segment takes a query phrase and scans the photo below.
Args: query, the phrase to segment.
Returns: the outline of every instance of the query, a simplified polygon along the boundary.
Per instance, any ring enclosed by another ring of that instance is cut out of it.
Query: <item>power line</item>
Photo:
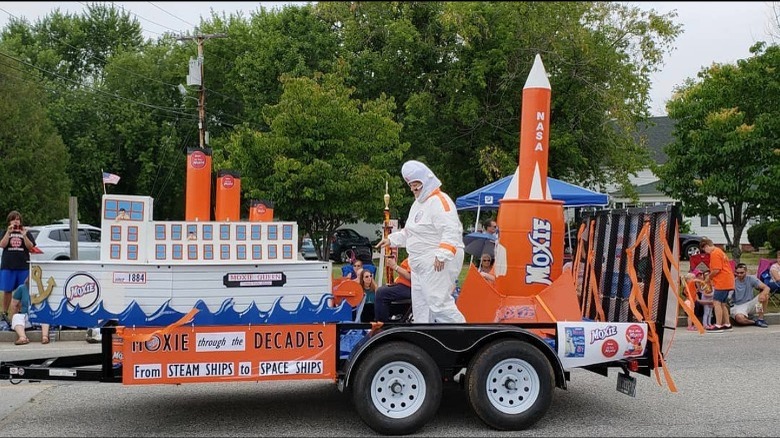
[[[95,88],[92,86],[73,79],[68,78],[42,68],[1,51],[0,50],[0,55],[36,69],[40,71],[67,81],[72,82],[80,86],[98,93],[103,94],[116,99],[130,102],[139,105],[183,116],[190,116],[189,114],[178,111],[176,108],[168,107],[163,107],[156,105],[150,104],[121,96],[115,93],[113,94],[106,91]]]
[[[118,70],[123,71],[140,78],[158,83],[175,88],[178,86],[158,79],[143,75],[117,65],[113,66]],[[204,86],[204,89],[209,92],[216,94],[230,100],[240,105],[244,103],[230,96]],[[240,123],[246,123],[246,121],[236,116],[226,113],[222,114]],[[107,59],[93,55],[88,55],[90,58],[107,64],[108,63]],[[63,44],[78,51],[82,49],[70,44],[66,41],[59,39],[58,41]],[[20,18],[2,8],[0,10],[16,19]],[[215,54],[211,55],[223,61],[227,64],[231,62]],[[56,37],[50,30],[49,35],[54,39]],[[130,13],[137,16],[134,12],[130,11]],[[80,2],[83,6],[85,4]]]
[[[148,3],[154,7],[174,18],[175,18],[193,27],[193,28],[197,28],[198,26],[191,23],[173,14],[158,6],[151,2],[146,2]]]

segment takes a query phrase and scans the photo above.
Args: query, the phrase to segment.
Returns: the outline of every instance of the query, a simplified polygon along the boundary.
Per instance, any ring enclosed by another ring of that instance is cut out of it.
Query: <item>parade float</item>
[[[573,263],[563,269],[563,203],[551,199],[546,186],[551,87],[538,54],[523,89],[518,170],[509,192],[500,203],[497,221],[501,232],[496,242],[496,282],[491,284],[470,267],[456,303],[468,322],[461,324],[360,323],[358,315],[364,298],[357,283],[333,278],[331,262],[297,260],[298,227],[294,221],[275,221],[271,215],[258,220],[239,221],[235,203],[220,204],[219,191],[241,187],[235,175],[220,174],[217,180],[217,213],[211,221],[211,203],[198,197],[212,176],[208,151],[194,150],[188,154],[187,216],[184,221],[154,221],[152,198],[122,195],[104,195],[102,207],[103,242],[100,261],[33,262],[31,268],[35,321],[68,326],[102,326],[102,351],[98,354],[0,362],[0,378],[15,380],[94,380],[128,385],[304,379],[329,379],[351,395],[356,411],[367,425],[382,434],[409,434],[423,427],[438,411],[444,385],[457,384],[466,390],[468,401],[481,420],[497,430],[526,430],[546,415],[556,388],[565,389],[574,367],[606,375],[617,369],[618,391],[634,396],[636,374],[653,375],[662,385],[661,370],[671,391],[676,391],[664,359],[679,310],[677,228],[680,214],[672,207],[635,210],[606,210],[586,215],[581,224]],[[123,208],[130,218],[116,219]]]

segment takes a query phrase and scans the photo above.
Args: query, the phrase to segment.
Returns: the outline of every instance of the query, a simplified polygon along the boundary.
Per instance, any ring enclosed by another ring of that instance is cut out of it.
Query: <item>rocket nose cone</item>
[[[537,54],[523,89],[530,88],[540,88],[551,89],[547,74],[539,54]]]

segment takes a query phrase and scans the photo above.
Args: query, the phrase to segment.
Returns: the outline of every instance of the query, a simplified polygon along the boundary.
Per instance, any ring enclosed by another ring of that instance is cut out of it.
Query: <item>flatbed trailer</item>
[[[153,221],[151,198],[122,195],[103,195],[103,240],[100,263],[32,263],[32,300],[38,321],[69,326],[95,327],[90,323],[101,320],[102,348],[100,354],[0,362],[0,379],[117,382],[125,385],[310,379],[329,380],[351,396],[358,415],[372,429],[381,434],[411,434],[425,425],[439,408],[443,385],[458,382],[466,392],[470,405],[483,422],[498,430],[524,430],[543,418],[551,406],[555,388],[566,389],[572,368],[581,368],[607,376],[611,367],[619,369],[617,391],[635,396],[635,374],[656,375],[659,384],[662,369],[670,390],[676,391],[664,361],[680,311],[679,210],[674,205],[583,214],[571,267],[563,263],[564,216],[562,202],[551,200],[546,181],[550,85],[538,54],[524,88],[518,170],[500,204],[497,219],[500,233],[495,242],[495,283],[488,282],[471,265],[455,302],[467,324],[356,324],[364,301],[363,290],[356,282],[346,281],[333,286],[330,263],[296,261],[298,231],[296,222],[260,223],[189,221]],[[189,158],[190,167],[204,168],[202,159]],[[130,211],[130,219],[117,221],[117,211]],[[689,306],[684,307],[692,321],[704,332]]]
[[[359,415],[369,427],[381,434],[406,434],[415,432],[426,424],[438,410],[444,384],[458,384],[466,391],[470,405],[486,425],[501,430],[521,430],[529,427],[545,416],[551,404],[555,388],[566,389],[572,367],[581,367],[607,376],[610,368],[619,369],[617,390],[633,396],[635,384],[632,372],[650,376],[652,367],[651,353],[644,341],[638,346],[630,345],[625,333],[641,330],[647,333],[647,324],[583,322],[569,323],[481,324],[370,324],[357,323],[232,326],[180,326],[133,328],[117,326],[110,322],[101,328],[101,353],[0,362],[0,379],[37,381],[46,380],[111,382],[128,385],[312,379],[333,381],[340,391],[349,394]],[[585,349],[617,347],[614,361],[589,363]],[[601,339],[586,346],[586,335]]]

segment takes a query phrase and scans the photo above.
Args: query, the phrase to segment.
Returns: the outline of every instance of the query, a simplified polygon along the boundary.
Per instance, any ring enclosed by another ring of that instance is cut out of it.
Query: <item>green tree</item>
[[[343,84],[343,79],[336,74],[317,75],[313,78],[282,76],[283,91],[279,104],[266,106],[266,123],[271,127],[269,132],[258,132],[245,127],[238,130],[222,143],[229,157],[218,164],[224,168],[238,170],[242,179],[242,189],[247,198],[272,200],[275,204],[275,215],[285,220],[297,220],[300,235],[309,234],[318,246],[318,254],[323,260],[329,257],[328,237],[341,225],[363,218],[382,219],[383,197],[386,181],[392,193],[403,193],[403,185],[398,171],[400,160],[410,145],[400,141],[401,125],[393,120],[394,100],[383,96],[376,100],[362,101],[350,98],[354,91]],[[401,204],[404,196],[391,196],[394,207]]]
[[[257,129],[266,129],[262,113],[265,105],[278,103],[283,88],[279,80],[282,74],[294,76],[311,76],[316,72],[332,72],[336,66],[337,40],[330,27],[313,13],[313,5],[299,6],[287,6],[279,10],[269,10],[261,7],[248,18],[236,15],[225,16],[212,12],[211,18],[200,25],[203,33],[223,33],[228,37],[210,40],[204,45],[205,59],[205,79],[208,97],[208,111],[216,123],[211,123],[210,132],[217,137],[231,130],[233,126],[247,123]],[[196,52],[194,44],[190,43],[192,57]]]
[[[183,210],[183,178],[185,167],[185,154],[188,138],[197,140],[197,123],[195,107],[178,93],[176,86],[186,74],[187,58],[186,47],[180,47],[173,37],[165,36],[144,44],[139,23],[127,13],[107,5],[89,5],[82,14],[62,14],[56,11],[31,25],[22,20],[12,21],[2,33],[4,47],[42,76],[49,94],[48,112],[67,146],[72,159],[69,171],[73,185],[73,193],[79,200],[80,220],[93,223],[99,221],[103,189],[100,178],[101,169],[119,174],[122,178],[118,186],[109,186],[110,191],[154,196],[156,203],[155,214],[163,218],[181,217]]]
[[[19,210],[27,225],[42,224],[66,217],[68,213],[68,196],[71,185],[66,171],[69,163],[69,155],[52,122],[47,118],[45,93],[39,85],[40,77],[21,64],[4,58],[0,63],[0,105],[3,109],[0,113],[0,154],[3,164],[0,168],[0,185],[3,189],[3,194],[0,198],[0,217],[4,218],[12,210]]]
[[[663,56],[681,29],[671,21],[675,14],[662,15],[611,2],[324,2],[317,5],[322,15],[341,37],[345,57],[353,67],[348,82],[356,87],[359,98],[372,98],[385,89],[397,100],[399,121],[404,124],[403,140],[412,143],[408,158],[418,158],[429,164],[447,184],[451,194],[464,193],[513,171],[517,164],[517,148],[522,89],[535,55],[540,52],[551,79],[553,100],[551,116],[550,175],[580,182],[618,182],[628,185],[628,176],[644,167],[649,159],[644,148],[632,139],[636,123],[646,117],[650,75],[659,69]]]
[[[674,141],[664,149],[670,159],[657,172],[661,180],[660,187],[667,194],[681,200],[685,215],[715,215],[723,230],[734,259],[740,260],[743,230],[749,219],[777,211],[775,194],[780,190],[780,64],[780,48],[758,43],[751,48],[752,56],[733,65],[715,65],[700,70],[697,82],[689,78],[667,105],[669,117],[675,120]]]

